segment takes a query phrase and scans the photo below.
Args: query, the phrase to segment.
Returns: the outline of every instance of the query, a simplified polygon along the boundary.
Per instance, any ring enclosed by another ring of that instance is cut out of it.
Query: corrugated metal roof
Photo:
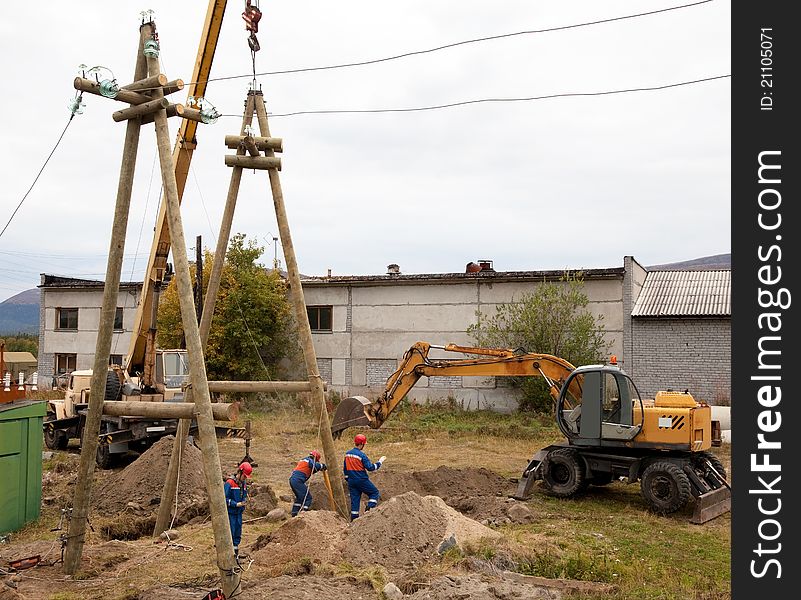
[[[694,270],[682,271],[673,271],[654,271],[648,272],[642,289],[632,311],[632,316],[662,317],[675,316],[731,316],[731,270]]]

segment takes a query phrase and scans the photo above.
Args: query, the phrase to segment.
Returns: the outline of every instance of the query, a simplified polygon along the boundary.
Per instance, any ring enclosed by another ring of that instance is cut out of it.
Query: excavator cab
[[[607,442],[627,442],[637,436],[643,428],[643,402],[635,385],[628,375],[615,365],[591,365],[577,368],[569,375],[561,389],[557,401],[556,421],[560,429],[571,444],[599,446]]]

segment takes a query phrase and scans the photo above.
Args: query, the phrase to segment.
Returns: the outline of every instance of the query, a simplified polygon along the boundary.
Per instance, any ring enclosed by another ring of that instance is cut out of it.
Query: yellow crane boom
[[[158,304],[158,296],[166,271],[171,242],[166,219],[166,206],[162,203],[159,210],[142,291],[133,326],[133,332],[125,365],[129,374],[141,373],[141,384],[148,387],[154,387],[155,381],[156,329],[156,315]],[[211,0],[208,6],[191,81],[188,86],[188,95],[195,98],[204,96],[221,28],[227,0]],[[194,150],[197,144],[196,136],[197,122],[184,117],[179,128],[173,154],[173,160],[179,203],[182,198]]]

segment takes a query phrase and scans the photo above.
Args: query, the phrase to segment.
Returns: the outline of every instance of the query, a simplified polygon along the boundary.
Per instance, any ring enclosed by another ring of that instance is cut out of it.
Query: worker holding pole
[[[312,502],[312,495],[308,485],[308,481],[313,474],[317,472],[326,471],[328,465],[320,462],[321,456],[319,450],[312,450],[309,455],[298,462],[289,479],[290,486],[294,494],[295,498],[292,508],[291,513],[293,517],[298,515],[301,510],[306,511],[310,509]]]

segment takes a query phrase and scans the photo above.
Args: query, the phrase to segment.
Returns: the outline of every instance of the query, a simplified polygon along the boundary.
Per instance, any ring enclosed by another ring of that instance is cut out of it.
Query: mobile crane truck
[[[521,353],[508,349],[466,347],[453,344],[438,346],[419,341],[406,352],[399,368],[390,376],[380,397],[375,402],[359,395],[344,399],[336,409],[331,428],[335,438],[352,425],[379,428],[421,376],[542,376],[555,402],[555,421],[565,439],[538,451],[523,470],[514,498],[527,499],[534,481],[541,480],[546,491],[557,497],[570,497],[584,491],[591,485],[602,486],[617,480],[640,484],[643,497],[651,510],[660,514],[667,514],[682,510],[694,496],[696,506],[690,522],[702,523],[730,511],[731,491],[723,464],[710,449],[720,444],[720,423],[711,419],[711,407],[686,392],[659,391],[652,400],[642,399],[634,383],[612,357],[611,363],[576,367],[564,359],[547,354]],[[428,357],[431,348],[471,356],[463,359],[433,360]]]

